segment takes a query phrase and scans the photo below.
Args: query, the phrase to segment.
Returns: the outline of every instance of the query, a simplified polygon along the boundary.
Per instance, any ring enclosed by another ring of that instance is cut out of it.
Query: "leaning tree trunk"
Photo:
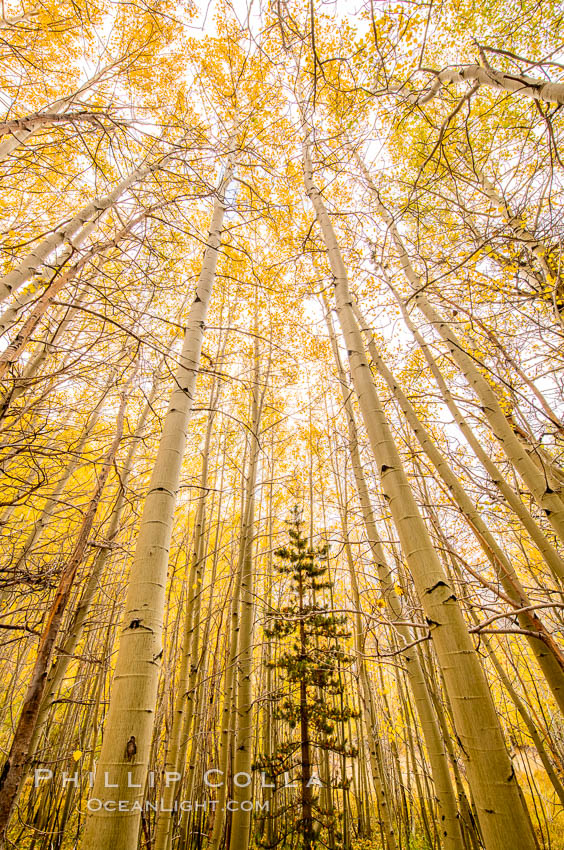
[[[435,78],[428,90],[420,95],[412,95],[408,98],[418,105],[423,105],[437,96],[443,85],[447,83],[457,83],[470,81],[477,85],[495,89],[509,94],[516,93],[531,99],[547,103],[564,104],[564,84],[551,82],[523,74],[507,74],[492,68],[476,64],[471,64],[457,68],[447,68],[440,71],[433,71]]]
[[[126,504],[128,483],[133,469],[134,459],[139,446],[158,386],[157,375],[137,423],[130,447],[120,474],[120,483],[119,492],[110,516],[104,542],[100,545],[86,584],[71,621],[60,651],[49,672],[33,738],[30,747],[30,755],[34,755],[40,738],[42,729],[46,723],[52,703],[61,685],[81,639],[90,609],[108,560],[113,551],[119,531],[123,511]]]
[[[504,850],[511,845],[524,850],[535,850],[536,842],[520,795],[514,770],[508,755],[493,700],[456,597],[434,549],[430,536],[415,499],[376,390],[364,351],[363,340],[352,309],[347,274],[330,219],[319,191],[314,184],[309,150],[306,146],[304,168],[306,192],[313,205],[328,255],[334,279],[337,313],[347,348],[353,382],[374,456],[380,472],[381,482],[424,613],[452,703],[456,731],[466,759],[469,783],[475,800],[487,850]]]
[[[18,797],[26,771],[32,738],[45,689],[47,675],[53,653],[55,643],[70,596],[77,572],[83,560],[84,554],[100,500],[122,437],[126,400],[124,391],[117,419],[115,436],[100,471],[95,489],[85,513],[73,551],[64,566],[54,599],[50,607],[40,640],[33,670],[9,752],[0,777],[0,849],[5,847],[8,822]]]
[[[378,210],[388,227],[397,252],[400,264],[409,283],[413,290],[412,298],[419,309],[445,342],[452,358],[480,400],[485,417],[508,458],[544,512],[559,538],[564,542],[564,506],[560,494],[554,491],[548,486],[546,474],[533,461],[511,427],[492,388],[450,326],[430,303],[424,294],[424,286],[412,264],[393,218],[382,203],[376,188],[361,160],[357,158],[368,184],[376,199]]]
[[[564,582],[564,562],[515,491],[507,481],[498,467],[491,459],[474,433],[467,420],[459,408],[425,340],[413,323],[404,303],[396,291],[392,289],[399,305],[405,322],[424,355],[444,401],[470,447],[498,489],[507,504],[516,515],[541,554],[559,585]]]
[[[47,267],[24,289],[17,293],[10,305],[0,314],[0,334],[4,334],[17,320],[27,305],[37,298],[37,292],[50,285],[59,274],[50,267]],[[71,245],[66,246],[57,258],[57,265],[61,270],[77,250],[86,241],[96,228],[97,220],[88,222],[75,236]]]
[[[114,62],[99,71],[70,95],[57,100],[43,109],[19,119],[16,123],[18,127],[11,131],[6,139],[0,143],[0,163],[21,146],[41,127],[49,123],[49,115],[51,120],[60,118],[60,114],[82,94],[90,89],[110,70],[118,63]],[[26,20],[27,15],[22,15],[12,21],[19,21]]]
[[[224,194],[231,178],[230,162],[217,192],[202,268],[188,317],[183,346],[144,507],[129,581],[117,658],[103,740],[92,796],[102,802],[102,808],[87,813],[82,847],[86,850],[132,850],[136,847],[148,768],[162,652],[162,635],[169,550],[175,505],[200,359],[205,323],[217,265],[225,207]],[[120,798],[129,810],[109,812],[104,810],[104,801]],[[105,787],[104,773],[112,776],[119,789]]]
[[[437,446],[377,349],[374,339],[356,305],[353,308],[363,332],[367,335],[368,347],[372,362],[391,392],[419,443],[447,488],[449,494],[471,528],[500,581],[505,593],[517,610],[517,619],[527,635],[530,648],[562,713],[564,714],[564,659],[560,648],[540,617],[536,612],[509,559],[501,548],[445,457]]]
[[[162,168],[174,154],[174,151],[161,157],[148,166],[143,162],[126,177],[110,192],[105,196],[96,198],[87,204],[69,220],[64,221],[22,258],[17,266],[0,279],[0,303],[2,303],[14,293],[39,270],[52,254],[62,245],[73,247],[76,237],[80,243],[82,230],[92,222],[98,222],[106,212],[116,206],[125,193],[134,185]]]

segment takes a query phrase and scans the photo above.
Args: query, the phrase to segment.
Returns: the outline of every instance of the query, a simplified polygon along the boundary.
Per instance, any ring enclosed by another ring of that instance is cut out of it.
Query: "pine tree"
[[[273,716],[285,725],[288,734],[271,757],[262,756],[255,766],[263,770],[266,778],[278,788],[283,775],[283,785],[291,788],[295,785],[299,791],[286,814],[288,827],[274,843],[278,844],[295,833],[299,833],[303,850],[309,850],[325,829],[336,837],[336,846],[346,846],[342,834],[334,820],[334,815],[323,808],[317,790],[322,784],[315,771],[323,751],[334,755],[340,767],[340,780],[336,787],[345,788],[348,782],[344,767],[347,757],[354,757],[357,752],[346,743],[345,723],[357,713],[345,703],[342,671],[352,660],[342,645],[350,635],[346,628],[346,617],[333,614],[327,601],[334,585],[328,576],[328,546],[312,548],[302,531],[303,522],[299,508],[295,506],[288,521],[289,544],[276,550],[275,569],[279,576],[290,579],[284,595],[287,602],[272,613],[265,635],[277,645],[270,666],[278,671],[280,683],[273,696],[275,704]]]

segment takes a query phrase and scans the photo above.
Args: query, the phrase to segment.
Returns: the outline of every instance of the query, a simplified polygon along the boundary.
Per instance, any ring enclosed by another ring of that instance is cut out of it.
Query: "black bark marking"
[[[425,592],[426,594],[430,594],[432,593],[438,588],[442,586],[447,588],[449,587],[447,583],[442,580],[438,580],[432,587],[428,588]]]

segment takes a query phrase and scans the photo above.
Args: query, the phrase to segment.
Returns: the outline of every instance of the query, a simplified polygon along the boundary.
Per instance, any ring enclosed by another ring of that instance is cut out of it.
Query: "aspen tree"
[[[546,562],[558,583],[564,582],[564,562],[500,470],[485,451],[456,402],[425,340],[413,322],[403,301],[395,289],[393,289],[394,295],[401,310],[403,319],[424,355],[444,401],[472,450],[499,490],[507,504],[519,519]]]
[[[549,103],[564,104],[564,84],[551,82],[523,74],[507,74],[489,67],[473,63],[459,68],[446,68],[440,71],[431,71],[434,76],[434,80],[427,90],[419,95],[414,95],[410,98],[419,105],[427,103],[437,96],[444,84],[470,81],[480,86],[484,86],[504,92],[518,94],[524,97]]]
[[[119,60],[109,64],[86,81],[73,93],[57,100],[40,110],[17,119],[9,129],[5,128],[3,134],[9,137],[0,143],[0,163],[27,142],[37,129],[50,123],[54,123],[57,119],[72,120],[70,116],[61,116],[62,112],[70,107],[85,93],[104,78],[107,73],[113,70],[120,64]],[[26,19],[22,14],[21,19]]]
[[[0,315],[0,334],[2,334],[14,324],[27,305],[36,299],[36,293],[51,282],[53,277],[52,269],[44,269],[42,273],[25,289],[17,294],[11,303]],[[58,258],[59,267],[63,267],[77,249],[89,238],[97,226],[97,222],[89,222],[75,237],[72,245],[63,250]],[[83,260],[83,262],[75,265],[72,275],[67,271],[64,275],[66,281],[71,279],[87,260]]]
[[[181,775],[184,771],[186,751],[191,730],[194,712],[194,693],[198,668],[200,625],[200,611],[202,595],[202,570],[205,560],[206,499],[208,490],[208,472],[210,445],[215,414],[216,394],[212,391],[204,444],[197,510],[194,525],[194,536],[186,596],[186,606],[182,649],[173,720],[165,764],[165,774]],[[163,804],[158,814],[155,837],[155,850],[167,850],[171,843],[173,801],[177,793],[176,783],[165,784],[162,800]]]
[[[55,344],[59,338],[65,334],[77,313],[86,294],[87,285],[83,285],[78,291],[71,307],[65,310],[62,318],[58,317],[54,331],[50,329],[46,339],[37,345],[31,357],[18,378],[14,380],[14,384],[11,390],[5,394],[4,398],[0,402],[0,418],[5,414],[8,407],[25,393],[33,383],[50,353],[55,350]]]
[[[541,270],[545,285],[550,286],[551,282],[556,284],[556,270],[549,265],[548,258],[548,249],[541,238],[536,238],[518,217],[513,214],[505,198],[500,195],[494,184],[480,169],[476,168],[477,177],[484,193],[490,201],[493,207],[499,211],[508,228],[518,242],[524,245],[531,259],[536,261]]]
[[[99,267],[103,268],[103,264],[110,249],[118,246],[123,238],[134,226],[144,219],[147,213],[143,213],[131,218],[110,241],[99,247],[95,247],[86,252],[76,263],[60,275],[56,273],[49,278],[47,273],[40,280],[49,281],[47,286],[33,307],[19,331],[6,349],[0,356],[0,378],[4,376],[9,367],[20,357],[31,335],[55,298],[68,283],[73,280],[88,262],[96,257]],[[7,309],[3,315],[7,324],[27,302],[27,295],[13,306]],[[93,229],[94,225],[90,222],[78,235],[78,240],[80,244]],[[0,324],[4,320],[0,316]],[[72,249],[67,256],[72,255]]]
[[[444,744],[423,671],[413,645],[413,634],[407,625],[402,624],[402,611],[401,602],[393,583],[378,531],[360,457],[357,429],[350,394],[339,352],[327,301],[326,302],[326,318],[336,364],[347,421],[351,461],[357,493],[361,507],[365,529],[384,600],[390,619],[395,625],[400,640],[407,649],[401,653],[426,744],[435,788],[435,794],[441,822],[440,840],[445,848],[460,850],[462,844],[456,796],[453,788]],[[354,594],[358,594],[357,581],[351,577]]]
[[[115,207],[130,188],[166,166],[176,153],[176,148],[181,145],[186,137],[182,137],[175,145],[174,150],[157,158],[151,165],[146,165],[146,158],[110,192],[104,196],[98,197],[87,204],[69,220],[61,223],[46,237],[35,246],[26,256],[22,258],[17,266],[0,279],[0,303],[4,302],[34,275],[60,246],[65,250],[79,246],[89,232],[89,224],[98,223],[107,211]]]
[[[371,764],[371,773],[374,784],[379,814],[379,824],[388,850],[397,850],[396,835],[392,819],[386,785],[382,772],[380,754],[380,745],[375,727],[375,719],[376,711],[372,697],[371,685],[364,661],[364,653],[363,630],[361,613],[362,609],[356,574],[347,532],[346,524],[343,524],[343,531],[345,538],[345,550],[353,594],[353,601],[356,609],[354,618],[355,624],[354,638],[364,707],[364,718],[368,739],[368,745]]]
[[[371,334],[358,308],[354,306],[354,311],[361,329],[367,338],[367,346],[373,364],[386,383],[421,446],[433,464],[459,509],[467,520],[484,552],[494,568],[507,595],[515,606],[518,620],[524,629],[538,634],[538,638],[528,638],[531,650],[543,673],[560,710],[564,713],[564,659],[559,647],[538,614],[532,610],[533,606],[509,559],[500,547],[444,456],[436,445],[392,373],[381,357]]]
[[[123,512],[126,504],[127,490],[136,454],[140,444],[158,387],[160,369],[158,367],[150,392],[138,420],[127,455],[120,473],[119,492],[114,504],[103,541],[99,546],[91,571],[67,631],[67,635],[62,647],[47,676],[44,695],[39,712],[33,738],[30,747],[30,754],[34,754],[44,725],[47,720],[50,708],[57,692],[64,680],[68,667],[80,641],[92,603],[119,533]]]
[[[109,812],[102,809],[88,812],[82,843],[83,850],[131,850],[136,845],[147,772],[160,665],[165,588],[173,515],[182,461],[188,437],[187,428],[192,408],[205,324],[219,252],[225,207],[224,195],[231,179],[230,161],[218,189],[201,270],[187,320],[182,351],[145,502],[128,588],[119,647],[102,747],[92,797],[102,801],[115,798],[115,789],[105,787],[105,774],[114,776],[121,798],[130,804],[130,811]],[[135,753],[126,752],[128,743],[133,738]]]
[[[229,623],[230,627],[228,639],[228,650],[226,657],[223,700],[220,715],[218,777],[223,778],[217,792],[217,804],[215,808],[212,832],[210,839],[210,847],[216,850],[220,847],[226,822],[225,807],[227,796],[227,770],[232,749],[233,730],[232,725],[232,719],[235,713],[233,709],[235,696],[235,670],[238,648],[239,620],[239,605],[241,588],[242,570],[239,563],[234,579],[231,598]],[[238,558],[241,560],[242,551]]]
[[[217,805],[215,809],[212,833],[210,839],[210,846],[215,850],[220,846],[227,819],[225,815],[228,789],[227,777],[229,764],[232,757],[236,717],[236,668],[238,655],[240,624],[240,606],[244,549],[239,545],[235,573],[233,577],[229,614],[229,631],[226,641],[226,661],[224,675],[223,698],[219,719],[218,776],[223,778],[217,793]],[[249,500],[247,487],[248,477],[243,473],[239,530],[241,540],[247,516],[247,507]],[[247,468],[248,441],[245,441],[245,454],[243,460],[243,471]]]
[[[456,728],[465,755],[469,781],[476,804],[487,850],[504,850],[508,843],[530,850],[536,846],[529,819],[524,810],[514,771],[507,752],[491,695],[456,598],[437,556],[413,494],[382,409],[363,349],[363,342],[351,305],[347,273],[330,219],[320,194],[313,181],[310,150],[306,143],[304,159],[306,193],[313,206],[326,248],[334,280],[337,313],[346,344],[353,381],[374,456],[380,471],[381,481],[411,574],[415,583],[452,702]]]
[[[252,759],[252,744],[254,736],[254,718],[252,688],[254,621],[255,615],[253,547],[255,502],[260,449],[260,425],[269,369],[268,364],[265,373],[261,373],[257,320],[255,320],[254,362],[252,392],[249,461],[245,491],[246,497],[241,531],[240,550],[240,567],[241,573],[239,630],[237,664],[236,727],[234,732],[233,783],[233,799],[235,804],[231,825],[230,850],[245,850],[249,847],[251,818],[252,784],[247,780],[251,777]],[[265,387],[261,390],[260,385],[262,380]],[[258,303],[258,291],[256,297]]]

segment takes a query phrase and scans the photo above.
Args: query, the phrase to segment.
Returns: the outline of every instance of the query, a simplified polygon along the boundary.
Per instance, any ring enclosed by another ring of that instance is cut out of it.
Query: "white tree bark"
[[[53,116],[55,120],[59,119],[62,112],[76,101],[80,95],[89,90],[120,62],[112,63],[98,72],[91,78],[84,83],[72,94],[59,99],[34,113],[16,120],[14,129],[9,131],[9,136],[0,143],[0,163],[20,147],[42,126],[49,122],[49,116]],[[4,27],[25,20],[31,15],[38,13],[33,11],[10,20],[9,25],[4,18]],[[0,28],[2,28],[2,22],[0,22]]]
[[[552,490],[547,481],[547,473],[536,465],[511,427],[492,388],[450,326],[430,303],[424,293],[423,283],[413,266],[393,218],[380,199],[378,191],[361,160],[357,159],[369,186],[374,193],[378,211],[388,226],[400,263],[406,278],[413,290],[413,300],[421,312],[445,342],[454,361],[479,399],[486,419],[508,458],[525,484],[530,490],[538,505],[542,508],[560,540],[564,543],[564,506],[560,493]]]
[[[414,636],[409,626],[405,625],[401,602],[393,583],[391,571],[387,563],[379,535],[359,453],[358,437],[349,384],[346,380],[328,306],[326,302],[328,328],[338,372],[344,408],[347,420],[352,468],[366,532],[382,594],[390,620],[394,622],[400,646],[408,647],[401,654],[423,734],[429,759],[440,823],[441,845],[447,850],[461,850],[463,845],[458,808],[439,722],[434,709],[426,680],[414,643]],[[368,693],[363,676],[367,677],[363,658],[359,658],[360,676],[363,687],[364,701],[370,708],[368,718],[374,714],[372,695]],[[359,598],[356,575],[351,573],[353,594]]]
[[[531,602],[511,562],[484,521],[479,511],[452,469],[447,459],[438,448],[377,349],[375,341],[358,310],[353,307],[359,323],[368,340],[368,348],[373,364],[386,383],[418,441],[444,483],[455,504],[466,519],[493,568],[508,598],[512,601],[516,610],[534,607]],[[560,709],[564,713],[564,659],[558,645],[536,612],[531,610],[516,615],[522,629],[529,632],[528,643]],[[536,633],[538,637],[530,636],[531,632]]]
[[[168,154],[158,159],[152,164],[148,166],[143,162],[119,183],[108,195],[97,198],[85,205],[73,218],[60,224],[22,259],[17,266],[0,279],[0,303],[2,303],[30,279],[61,245],[67,245],[67,249],[73,249],[80,246],[84,240],[81,232],[90,222],[97,223],[106,212],[117,204],[125,193],[135,184],[162,168],[175,153],[174,149]]]
[[[0,335],[5,333],[16,321],[26,306],[36,298],[38,292],[48,285],[55,272],[51,267],[43,268],[37,278],[27,287],[16,295],[11,303],[0,315]],[[75,250],[82,246],[97,226],[98,220],[88,222],[72,240],[72,245],[67,245],[57,259],[57,266],[62,267],[70,258]]]
[[[486,850],[505,850],[509,847],[518,847],[522,850],[535,850],[536,842],[504,741],[497,714],[488,685],[453,588],[440,562],[412,491],[378,396],[364,351],[363,341],[351,305],[347,273],[330,219],[320,194],[314,183],[309,150],[306,146],[304,162],[306,192],[313,205],[327,251],[334,280],[337,313],[346,344],[353,382],[374,456],[380,472],[381,483],[430,632],[452,705],[456,730],[466,761],[469,782],[475,802]]]
[[[511,74],[484,67],[478,64],[471,64],[457,68],[447,68],[440,71],[431,71],[436,76],[428,90],[419,95],[410,95],[410,100],[418,105],[422,105],[432,100],[438,93],[443,85],[447,83],[458,83],[470,81],[479,85],[510,93],[516,93],[532,99],[551,103],[564,104],[564,84],[548,81],[522,74]]]
[[[88,812],[82,844],[83,850],[132,850],[136,848],[150,752],[162,649],[162,634],[169,549],[181,467],[186,447],[207,312],[210,301],[219,251],[225,209],[224,194],[232,176],[229,164],[217,194],[201,271],[189,313],[182,351],[145,502],[129,581],[117,658],[103,740],[92,797],[102,801],[102,808]],[[126,809],[113,811],[104,810],[104,802],[115,799],[126,800]],[[118,788],[106,788],[105,774],[111,775]],[[125,748],[133,738],[135,753],[128,756]]]

